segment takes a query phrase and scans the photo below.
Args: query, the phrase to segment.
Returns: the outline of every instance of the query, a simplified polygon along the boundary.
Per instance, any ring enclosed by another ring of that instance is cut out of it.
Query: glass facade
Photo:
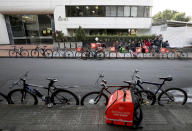
[[[52,44],[53,42],[52,36],[51,21],[51,15],[8,15],[11,27],[12,32],[12,36],[15,44]]]
[[[151,17],[151,7],[147,6],[99,6],[95,5],[97,6],[66,6],[66,16],[69,17]]]

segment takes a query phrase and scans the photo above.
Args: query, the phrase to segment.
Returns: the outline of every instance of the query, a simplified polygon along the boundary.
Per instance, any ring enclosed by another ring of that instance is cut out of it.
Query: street
[[[98,77],[98,73],[104,72],[105,76],[104,79],[108,81],[108,84],[113,84],[117,85],[118,84],[125,84],[121,81],[127,80],[131,80],[131,76],[136,68],[139,70],[143,81],[161,82],[158,77],[167,76],[173,76],[173,81],[166,83],[165,87],[174,87],[183,88],[188,91],[192,86],[192,81],[191,77],[192,71],[192,61],[188,60],[127,60],[90,60],[68,59],[46,59],[42,58],[38,59],[28,58],[0,58],[0,91],[6,94],[10,89],[8,88],[12,82],[16,81],[19,77],[27,71],[31,71],[30,72],[27,78],[27,82],[30,83],[43,85],[47,86],[48,82],[45,78],[56,78],[60,81],[55,84],[64,85],[74,85],[78,86],[77,89],[71,89],[76,92],[81,93],[88,92],[91,90],[98,90],[94,88],[94,84]]]

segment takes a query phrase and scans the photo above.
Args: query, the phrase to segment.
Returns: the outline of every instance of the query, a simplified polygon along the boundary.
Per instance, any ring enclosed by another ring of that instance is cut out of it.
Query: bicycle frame
[[[148,84],[157,86],[159,88],[155,91],[154,95],[155,93],[155,97],[158,93],[160,89],[161,91],[164,92],[165,92],[162,88],[165,83],[165,81],[164,79],[162,83],[157,83],[145,81],[142,81],[140,76],[139,76],[136,74],[140,71],[135,70],[132,76],[132,80],[134,80],[136,85],[140,87],[141,90],[145,90],[144,89],[142,86],[142,84]],[[136,79],[138,80],[135,80]]]
[[[159,88],[155,91],[154,95],[155,93],[155,97],[159,91],[160,89],[163,93],[164,91],[165,90],[161,89],[163,86],[165,82],[164,80],[160,85],[159,83],[155,83],[144,81],[142,81],[142,84],[146,84],[155,85]],[[135,84],[140,87],[140,89],[144,90],[144,89],[141,85],[140,83]]]

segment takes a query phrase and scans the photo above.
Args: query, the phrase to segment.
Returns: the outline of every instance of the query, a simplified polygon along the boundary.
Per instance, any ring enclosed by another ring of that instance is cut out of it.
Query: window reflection
[[[51,20],[51,16],[49,15],[10,15],[9,18],[11,26],[12,31],[13,33],[13,37],[15,44],[36,44],[45,43],[52,42],[48,44],[52,44],[53,42],[52,37]]]
[[[131,17],[136,17],[137,15],[137,7],[131,7]]]
[[[124,17],[150,17],[150,11],[151,7],[139,6],[99,6],[95,5],[97,6],[66,6],[66,17],[117,17],[115,16]]]

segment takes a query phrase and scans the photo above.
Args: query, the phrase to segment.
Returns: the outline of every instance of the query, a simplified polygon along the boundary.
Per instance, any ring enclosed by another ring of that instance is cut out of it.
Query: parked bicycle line
[[[162,84],[154,83],[147,83],[152,84],[158,86],[158,89],[155,91],[142,88],[144,81],[142,81],[140,77],[137,75],[138,71],[135,71],[133,75],[134,77],[132,80],[132,82],[128,81],[123,81],[128,85],[109,85],[106,83],[108,82],[103,79],[104,78],[104,74],[103,73],[99,74],[98,81],[97,79],[96,84],[97,90],[84,94],[84,96],[80,97],[76,94],[74,92],[70,91],[70,88],[74,88],[74,86],[63,87],[61,86],[55,85],[55,84],[58,80],[54,78],[48,78],[47,80],[49,81],[48,86],[41,86],[33,84],[29,84],[27,79],[28,72],[27,72],[17,81],[12,84],[11,89],[15,86],[18,86],[19,88],[14,89],[10,91],[7,95],[0,94],[0,103],[18,104],[22,104],[37,105],[38,103],[38,99],[36,98],[40,98],[42,102],[44,102],[48,107],[52,107],[52,106],[57,104],[66,105],[87,105],[102,104],[106,105],[108,101],[110,93],[111,94],[116,90],[122,90],[127,89],[132,91],[139,99],[141,103],[141,104],[148,105],[152,105],[156,102],[160,105],[171,104],[176,103],[185,104],[187,101],[187,93],[183,90],[179,88],[169,88],[167,89],[161,88],[163,84],[167,81],[171,81],[172,79],[171,77],[161,78],[164,82]],[[41,93],[38,89],[38,88],[45,89],[47,93],[48,94],[44,95],[46,93]],[[111,91],[107,90],[109,89],[113,89]],[[105,94],[106,91],[109,95]],[[156,98],[157,93],[158,97]]]
[[[99,44],[98,44],[93,47],[89,48],[85,47],[85,48],[80,47],[74,48],[61,48],[58,46],[54,48],[46,45],[39,46],[37,45],[32,48],[30,47],[29,49],[22,46],[12,46],[11,48],[7,49],[1,49],[0,52],[0,57],[10,57],[17,58],[15,57],[22,58],[68,58],[75,59],[73,58],[84,59],[174,59],[188,59],[192,58],[190,53],[184,51],[180,49],[181,50],[175,49],[171,49],[161,48],[159,53],[152,50],[149,52],[148,50],[143,52],[142,48],[141,47],[137,47],[134,53],[132,50],[118,50],[114,47],[103,48],[99,46],[100,47],[96,48]],[[94,44],[96,43],[92,43],[90,44]]]

